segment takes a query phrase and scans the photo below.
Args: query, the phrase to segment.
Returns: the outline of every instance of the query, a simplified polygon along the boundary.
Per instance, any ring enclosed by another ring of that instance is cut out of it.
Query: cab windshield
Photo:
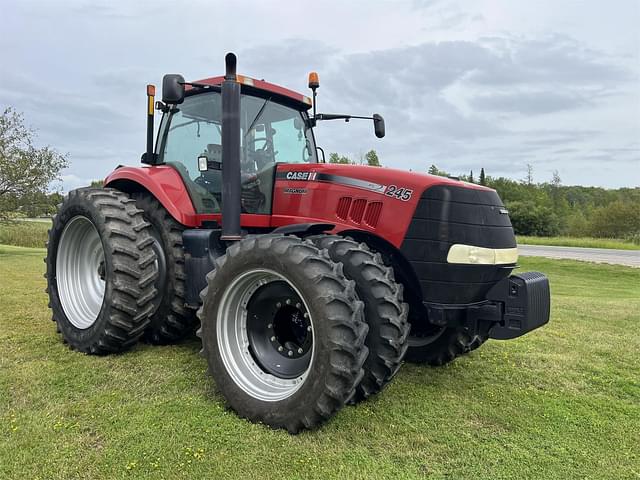
[[[241,102],[241,142],[242,212],[248,213],[270,214],[276,163],[317,163],[316,151],[311,129],[305,125],[306,113],[277,103],[271,99],[242,95]],[[200,213],[219,213],[222,199],[222,172],[218,170],[198,171],[198,157],[205,155],[210,162],[221,162],[222,147],[221,142],[221,95],[215,91],[188,96],[176,109],[164,115],[161,125],[157,151],[161,162],[172,166],[178,170],[185,181],[196,210]]]

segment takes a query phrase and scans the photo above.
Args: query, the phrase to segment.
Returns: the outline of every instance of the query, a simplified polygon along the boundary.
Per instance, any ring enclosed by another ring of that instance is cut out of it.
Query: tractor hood
[[[356,228],[370,231],[399,247],[402,243],[409,226],[425,192],[437,186],[444,190],[452,189],[466,192],[470,202],[479,203],[473,200],[479,196],[489,196],[495,204],[498,196],[494,190],[481,186],[438,176],[395,169],[379,167],[321,163],[308,164],[281,164],[277,166],[274,194],[273,226],[291,224],[295,216],[295,223],[329,222],[336,224],[336,232],[345,231]]]

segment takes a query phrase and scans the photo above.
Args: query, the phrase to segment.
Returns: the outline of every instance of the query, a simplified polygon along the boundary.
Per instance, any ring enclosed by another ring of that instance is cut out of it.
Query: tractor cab
[[[310,106],[302,101],[295,101],[282,95],[243,84],[240,102],[240,160],[241,182],[241,213],[270,214],[272,207],[272,195],[277,163],[317,163],[315,143],[306,111]],[[204,214],[220,213],[222,198],[222,93],[203,87],[188,89],[182,103],[171,108],[162,106],[164,112],[159,129],[154,156],[158,165],[169,165],[178,171],[187,187],[197,213]],[[197,85],[210,85],[215,87],[217,78],[197,82]],[[245,82],[255,82],[247,77],[242,77]]]

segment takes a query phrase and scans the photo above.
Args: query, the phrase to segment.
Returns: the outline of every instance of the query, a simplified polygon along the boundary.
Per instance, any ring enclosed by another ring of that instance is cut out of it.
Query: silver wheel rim
[[[265,269],[252,269],[239,276],[227,287],[222,296],[218,310],[216,325],[217,340],[221,358],[226,370],[236,384],[249,395],[257,400],[274,402],[286,399],[298,391],[304,383],[313,364],[315,344],[313,340],[313,320],[310,314],[309,319],[312,338],[311,359],[306,369],[300,376],[290,379],[278,377],[267,372],[255,361],[251,353],[247,331],[247,306],[252,296],[258,288],[276,281],[283,281],[291,287],[302,300],[308,311],[308,305],[297,288],[283,276],[271,270]]]
[[[97,319],[101,309],[105,292],[105,285],[104,274],[100,270],[104,270],[104,251],[98,231],[90,220],[86,217],[80,215],[72,218],[64,228],[59,242],[56,263],[56,277],[58,294],[64,313],[73,326],[79,329],[86,329],[92,326]]]

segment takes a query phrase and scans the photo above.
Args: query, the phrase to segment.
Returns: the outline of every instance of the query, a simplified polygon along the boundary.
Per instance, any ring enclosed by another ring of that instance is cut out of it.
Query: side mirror
[[[382,116],[378,114],[373,114],[374,130],[376,137],[381,138],[385,137],[385,124],[384,120]]]
[[[185,81],[183,76],[178,74],[168,74],[163,77],[162,90],[162,101],[166,104],[181,104],[184,99],[185,90],[184,83]]]

